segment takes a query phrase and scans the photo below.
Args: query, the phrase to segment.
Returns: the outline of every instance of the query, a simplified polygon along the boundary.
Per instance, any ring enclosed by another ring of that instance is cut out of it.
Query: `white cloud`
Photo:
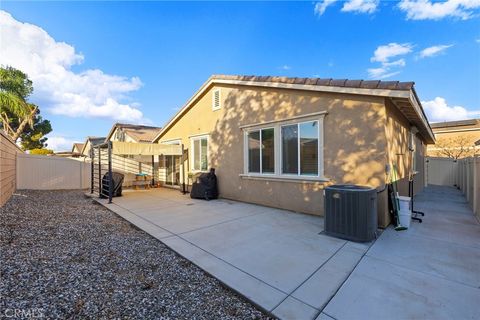
[[[79,141],[68,138],[61,136],[46,136],[48,137],[47,144],[47,148],[52,150],[56,152],[63,151],[71,151],[73,144],[74,143],[79,142]]]
[[[398,44],[400,43],[388,43],[390,44],[378,46],[373,55],[370,59],[371,62],[380,62],[381,67],[367,69],[370,78],[384,79],[391,77],[400,73],[402,71],[398,70],[406,66],[406,62],[404,58],[402,58],[392,61],[389,59],[409,54],[411,51],[412,53],[413,45],[409,43]]]
[[[453,46],[454,45],[435,45],[437,46],[432,46],[424,49],[420,52],[419,57],[421,58],[432,57],[438,55],[442,53],[447,49]]]
[[[467,119],[480,115],[480,110],[476,111],[469,111],[465,108],[461,106],[449,106],[445,98],[437,97],[433,100],[427,101],[422,101],[423,107],[427,115],[428,120],[431,122],[451,121]]]
[[[450,0],[439,2],[433,2],[429,0],[402,0],[398,5],[399,8],[407,14],[407,19],[416,20],[437,20],[449,17],[455,17],[464,20],[471,18],[474,14],[474,9],[480,8],[480,0]]]
[[[388,62],[389,59],[396,56],[408,54],[412,51],[413,46],[409,43],[397,44],[399,43],[388,43],[390,44],[380,46],[375,50],[374,55],[371,59],[372,62],[381,62],[383,63]]]
[[[404,58],[403,58],[390,62],[383,62],[382,65],[386,67],[396,67],[394,66],[402,67],[406,66],[406,63]]]
[[[480,38],[478,39],[474,40],[478,43],[480,43]]]
[[[383,79],[391,77],[400,73],[401,71],[388,72],[391,70],[387,67],[380,67],[378,68],[371,68],[367,69],[367,71],[369,75],[369,77],[373,79],[373,78],[378,79]]]
[[[346,12],[371,13],[375,12],[379,3],[379,0],[349,0],[344,3],[344,4],[341,10],[341,11]]]
[[[73,117],[99,117],[132,122],[144,122],[143,115],[138,108],[138,104],[125,102],[128,98],[128,94],[139,89],[143,85],[138,77],[129,78],[115,75],[109,75],[98,69],[90,69],[79,72],[73,72],[72,67],[83,62],[85,56],[76,52],[74,47],[63,42],[59,42],[54,39],[44,30],[38,26],[17,21],[8,13],[0,10],[0,36],[2,40],[0,47],[0,64],[12,66],[27,73],[34,85],[33,101],[42,107],[46,107],[51,113]]]
[[[320,16],[323,15],[328,6],[329,6],[336,2],[338,0],[322,0],[324,1],[317,2],[315,5],[314,9],[314,13]]]
[[[287,65],[282,65],[284,66],[279,67],[279,69],[284,70],[291,70],[291,66]]]

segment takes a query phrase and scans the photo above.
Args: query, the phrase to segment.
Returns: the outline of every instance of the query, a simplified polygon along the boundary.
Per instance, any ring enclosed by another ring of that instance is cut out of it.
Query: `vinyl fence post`
[[[108,198],[109,196],[109,202],[107,203],[112,203],[113,190],[113,186],[112,165],[112,143],[110,140],[108,143],[108,165],[109,183],[109,193]]]

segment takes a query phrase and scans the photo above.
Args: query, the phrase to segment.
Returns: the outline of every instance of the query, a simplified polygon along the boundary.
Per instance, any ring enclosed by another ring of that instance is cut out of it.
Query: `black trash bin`
[[[353,185],[333,185],[325,188],[325,197],[324,201],[325,215],[325,234],[348,240],[360,242],[367,242],[375,239],[378,224],[377,221],[377,189],[372,187]]]

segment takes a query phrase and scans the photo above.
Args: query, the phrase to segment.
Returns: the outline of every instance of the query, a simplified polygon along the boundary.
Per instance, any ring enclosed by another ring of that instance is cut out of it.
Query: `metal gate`
[[[112,165],[111,142],[108,142],[91,148],[91,154],[91,193],[96,195],[102,198],[108,198],[109,203],[112,203],[113,188],[109,188],[112,184]]]

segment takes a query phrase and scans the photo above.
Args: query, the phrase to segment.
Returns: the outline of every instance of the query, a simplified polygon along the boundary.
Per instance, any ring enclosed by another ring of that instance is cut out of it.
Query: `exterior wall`
[[[222,197],[287,209],[295,211],[319,215],[323,215],[323,189],[327,184],[348,183],[383,187],[385,180],[385,163],[387,147],[384,128],[386,115],[383,98],[267,88],[239,87],[225,85],[221,87],[222,107],[213,112],[211,88],[195,102],[189,111],[185,114],[170,128],[162,133],[159,143],[180,138],[186,149],[190,149],[190,137],[196,135],[209,134],[209,167],[215,167],[219,180],[219,188]],[[241,126],[269,121],[288,119],[295,116],[313,113],[322,111],[328,112],[324,119],[324,175],[330,181],[284,181],[246,178],[240,176],[244,170],[244,136]],[[190,161],[186,160],[186,172],[190,171]]]
[[[17,154],[22,152],[10,138],[0,129],[0,207],[4,205],[15,191],[16,189],[16,158]]]
[[[388,98],[385,102],[386,110],[386,122],[385,129],[387,144],[387,162],[392,170],[396,167],[398,193],[403,196],[408,196],[409,180],[409,174],[415,171],[414,180],[414,195],[422,191],[425,184],[425,155],[426,147],[419,135],[415,135],[413,143],[414,143],[415,153],[410,152],[410,144],[411,126],[409,122],[405,117],[393,104]],[[388,200],[385,194],[382,200],[387,207]],[[389,222],[390,218],[387,214],[385,223]],[[415,168],[413,167],[415,160]]]
[[[83,153],[82,154],[86,157],[90,158],[91,143],[88,139],[86,143],[86,144],[83,150]]]

